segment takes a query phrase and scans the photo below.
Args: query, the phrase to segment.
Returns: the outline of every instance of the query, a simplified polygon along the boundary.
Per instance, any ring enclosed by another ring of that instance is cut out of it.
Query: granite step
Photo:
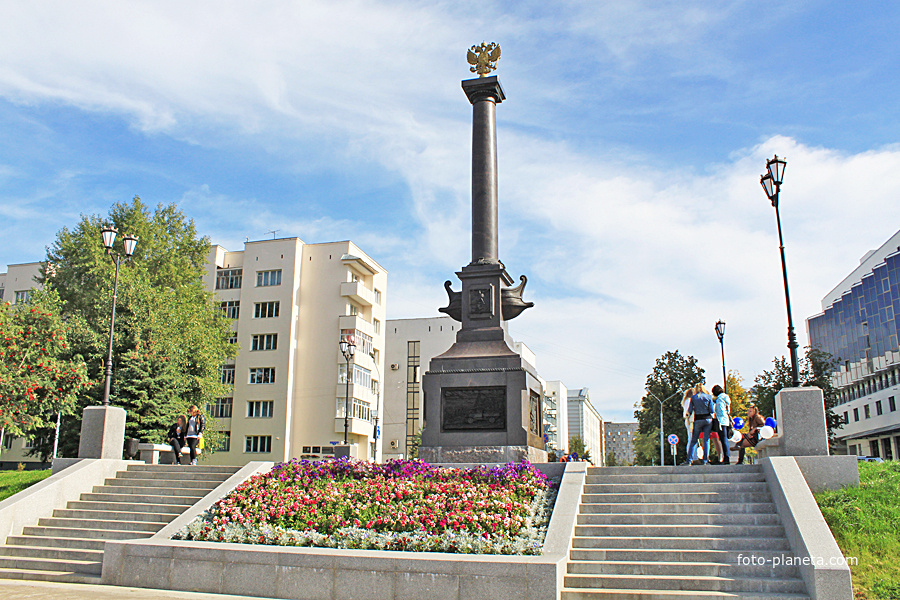
[[[588,467],[587,476],[598,475],[685,475],[701,473],[706,474],[732,474],[736,475],[754,473],[762,473],[761,465],[733,465],[659,466],[635,467]]]
[[[107,478],[104,482],[104,486],[108,488],[115,489],[138,487],[157,489],[179,489],[202,490],[211,491],[220,485],[222,481],[187,480],[156,478]]]
[[[197,466],[181,465],[158,465],[137,464],[133,465],[129,465],[125,472],[136,472],[169,473],[181,474],[186,472],[193,473],[216,474],[222,474],[230,476],[239,471],[243,467],[232,466],[196,465]]]
[[[661,492],[631,493],[615,493],[583,494],[581,503],[626,503],[631,504],[654,503],[704,503],[727,504],[740,504],[745,502],[758,503],[771,502],[771,495],[766,491],[757,493],[746,493],[738,494],[723,492],[696,493],[684,492],[667,493]]]
[[[707,473],[698,472],[681,474],[668,473],[664,474],[611,474],[587,475],[585,483],[589,485],[601,483],[701,483],[736,482],[765,482],[765,476],[761,472],[737,474],[727,473]]]
[[[794,566],[780,566],[774,567],[771,563],[746,565],[739,559],[729,562],[706,562],[687,560],[654,560],[646,555],[643,560],[601,560],[573,561],[568,564],[567,572],[572,575],[605,574],[668,576],[699,576],[732,578],[743,577],[758,578],[756,577],[795,578],[799,577],[799,569]]]
[[[136,486],[132,485],[114,486],[100,485],[102,486],[94,486],[91,493],[106,494],[129,495],[141,496],[139,495],[178,497],[186,497],[195,499],[199,499],[207,495],[211,490],[203,488],[177,488],[167,489],[156,486]]]
[[[675,482],[667,483],[645,482],[636,483],[626,482],[608,481],[603,483],[585,484],[583,490],[584,494],[621,493],[713,493],[741,495],[752,493],[768,493],[768,488],[766,482]]]
[[[137,532],[137,531],[154,533],[164,527],[165,523],[160,523],[136,521],[103,520],[49,517],[38,519],[38,526],[49,527],[83,529],[115,530]]]
[[[68,561],[102,562],[103,556],[103,548],[94,550],[26,545],[11,545],[8,541],[6,546],[0,546],[0,556],[28,558],[35,558]]]
[[[776,514],[776,507],[771,501],[761,502],[748,502],[744,503],[734,502],[725,503],[689,502],[680,503],[676,502],[646,502],[633,504],[614,502],[596,502],[586,503],[582,500],[580,507],[580,514],[691,514],[714,513],[743,515],[758,514]]]
[[[767,550],[790,551],[789,545],[786,539],[735,537],[731,538],[713,537],[633,537],[629,536],[591,537],[575,536],[572,541],[573,548],[616,549],[650,549],[673,550],[724,550],[741,551],[748,555],[755,553],[758,548],[766,548]]]
[[[805,588],[802,580],[795,578],[745,577],[736,578],[695,575],[669,575],[661,576],[640,574],[636,575],[619,575],[599,574],[590,576],[580,575],[564,575],[564,584],[565,588],[598,588],[697,591],[708,591],[774,593],[803,593]]]
[[[102,581],[100,576],[71,571],[61,571],[28,569],[22,568],[8,569],[0,568],[0,578],[5,579],[27,580],[38,581],[48,581],[64,583],[79,583],[99,585]]]
[[[166,505],[177,507],[182,511],[196,503],[196,501],[205,496],[174,496],[158,494],[152,495],[146,494],[142,495],[130,494],[108,493],[92,493],[83,493],[79,501],[87,502],[120,503],[136,503],[152,505]]]
[[[145,512],[116,511],[112,510],[93,510],[71,509],[57,509],[53,511],[53,518],[68,519],[76,519],[88,521],[109,522],[137,522],[137,521],[150,523],[165,524],[177,518],[178,514],[165,513]]]
[[[109,511],[123,513],[155,513],[173,515],[179,515],[195,503],[187,504],[162,504],[134,501],[89,501],[79,500],[77,501],[70,501],[67,505],[67,510],[98,511]]]
[[[716,513],[598,513],[578,514],[577,519],[577,525],[631,525],[635,524],[650,525],[705,525],[728,526],[739,528],[756,525],[777,525],[781,523],[774,510],[770,513],[748,514],[739,514],[723,512]]]
[[[79,527],[69,527],[49,525],[40,525],[36,526],[26,526],[23,530],[23,535],[28,536],[58,538],[105,540],[123,540],[151,537],[158,529],[143,531],[132,531],[125,529],[103,529]]]
[[[646,589],[642,590],[601,588],[589,589],[576,589],[562,588],[560,600],[811,600],[808,595],[792,593],[764,593],[704,591],[698,590],[683,591],[662,589],[658,590]]]
[[[31,558],[0,556],[0,570],[20,569],[46,571],[57,571],[70,572],[100,576],[102,569],[102,558],[99,560],[82,561],[76,560],[62,560],[38,558]]]
[[[734,538],[743,537],[772,538],[783,537],[785,534],[782,525],[746,525],[742,527],[729,525],[659,524],[605,524],[601,525],[577,525],[575,529],[575,535],[579,537],[596,537],[600,538],[610,535],[622,537],[701,537]]]
[[[51,537],[22,535],[20,536],[9,536],[6,541],[7,544],[15,546],[32,546],[46,548],[65,548],[89,550],[103,550],[105,545],[105,539],[94,539],[59,537]]]
[[[232,474],[224,473],[205,473],[186,470],[182,472],[174,471],[129,471],[119,472],[116,476],[116,480],[129,481],[138,480],[142,481],[147,480],[177,481],[182,482],[193,481],[220,484],[229,478]]]

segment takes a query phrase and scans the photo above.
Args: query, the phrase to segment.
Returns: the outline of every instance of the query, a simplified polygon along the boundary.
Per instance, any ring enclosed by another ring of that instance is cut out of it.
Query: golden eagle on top
[[[479,45],[474,45],[468,50],[467,57],[468,63],[472,65],[470,69],[471,73],[476,73],[481,77],[485,77],[492,71],[496,69],[496,62],[500,59],[501,53],[501,47],[496,43],[492,41],[489,45],[483,42]]]

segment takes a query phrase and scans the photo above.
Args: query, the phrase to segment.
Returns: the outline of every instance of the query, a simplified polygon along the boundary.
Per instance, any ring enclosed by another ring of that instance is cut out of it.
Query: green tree
[[[699,383],[705,383],[704,369],[699,367],[697,359],[692,356],[683,356],[676,350],[667,352],[656,360],[653,370],[647,377],[645,385],[646,392],[636,407],[634,415],[639,424],[638,431],[645,441],[652,439],[646,435],[655,430],[655,454],[648,452],[638,452],[636,443],[636,464],[642,465],[658,463],[660,454],[659,439],[660,409],[660,401],[663,402],[663,424],[665,436],[674,433],[678,435],[677,454],[678,463],[686,459],[686,449],[688,442],[684,425],[682,402],[684,390]]]
[[[172,205],[150,209],[136,196],[131,202],[115,204],[106,218],[97,215],[83,216],[74,229],[63,228],[49,250],[40,281],[59,294],[62,314],[72,326],[71,341],[74,350],[85,357],[93,387],[79,395],[75,417],[64,420],[60,443],[63,455],[73,456],[77,451],[82,407],[98,403],[102,395],[115,267],[100,241],[100,231],[106,224],[139,238],[133,257],[120,268],[114,341],[114,375],[110,403],[127,409],[126,434],[144,440],[158,440],[170,423],[192,403],[203,409],[214,399],[227,394],[228,388],[221,383],[220,367],[227,358],[235,356],[237,348],[228,342],[232,328],[203,282],[210,240],[197,234],[194,224]],[[37,443],[47,445],[47,434],[43,431]],[[120,238],[116,249],[122,253]]]
[[[618,461],[614,452],[608,452],[606,458],[605,462],[605,466],[612,467],[619,466]]]
[[[638,432],[634,437],[635,461],[636,465],[646,466],[659,464],[659,427],[650,430],[645,433]],[[666,452],[666,461],[670,460],[670,454]]]
[[[575,453],[582,459],[587,461],[591,460],[590,450],[586,448],[586,444],[584,440],[581,436],[577,435],[571,437],[569,441],[569,454]]]
[[[835,368],[836,360],[828,353],[815,348],[807,347],[804,356],[799,359],[798,372],[801,387],[811,386],[820,388],[823,392],[827,427],[830,447],[834,450],[835,440],[835,432],[843,426],[842,418],[830,410],[837,405],[838,391],[833,385],[831,376]],[[756,377],[750,392],[755,399],[761,416],[775,416],[775,397],[780,390],[791,386],[791,364],[784,356],[773,359],[773,369],[761,373]]]
[[[72,412],[78,394],[90,385],[84,360],[70,347],[68,340],[68,328],[59,313],[59,298],[51,291],[34,291],[28,303],[14,305],[0,302],[0,427],[5,435],[23,436],[35,428],[45,425],[49,415]]]

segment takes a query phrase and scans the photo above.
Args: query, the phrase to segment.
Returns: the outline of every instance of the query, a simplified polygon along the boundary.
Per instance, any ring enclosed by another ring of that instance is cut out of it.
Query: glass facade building
[[[838,406],[833,410],[844,418],[844,427],[837,432],[837,438],[846,442],[849,453],[895,459],[900,448],[900,412],[896,411],[897,399],[900,395],[900,346],[897,339],[900,326],[900,231],[880,248],[866,255],[858,268],[831,292],[822,302],[823,312],[807,319],[810,346],[830,353],[838,362],[832,379],[840,393]]]

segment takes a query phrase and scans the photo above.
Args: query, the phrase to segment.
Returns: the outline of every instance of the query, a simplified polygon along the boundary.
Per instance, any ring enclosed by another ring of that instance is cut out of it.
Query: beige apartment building
[[[350,241],[306,245],[299,237],[247,242],[242,251],[230,251],[219,245],[211,246],[204,282],[215,295],[224,313],[234,321],[232,341],[241,345],[237,358],[222,366],[222,381],[233,385],[233,393],[206,407],[211,426],[225,433],[224,448],[203,458],[206,464],[239,465],[255,460],[285,461],[294,457],[314,459],[332,456],[335,444],[344,440],[346,394],[349,386],[348,442],[356,445],[358,458],[369,459],[376,455],[375,424],[384,363],[386,270]],[[7,273],[0,273],[0,298],[7,302],[24,301],[34,286],[41,262],[9,266]],[[0,456],[0,468],[13,468],[20,462],[37,464],[37,458],[26,456],[28,440],[5,438]],[[354,342],[356,351],[350,364],[350,380],[347,386],[347,363],[338,346],[342,339]]]
[[[225,448],[208,457],[208,464],[242,464],[254,460],[285,461],[293,457],[317,459],[333,455],[335,444],[344,440],[346,395],[349,387],[348,442],[356,445],[359,459],[375,457],[375,428],[384,351],[385,295],[388,272],[350,241],[306,245],[298,238],[246,242],[242,251],[231,252],[220,246],[211,247],[205,283],[213,290],[226,315],[234,320],[235,341],[241,346],[237,358],[222,367],[223,382],[233,384],[233,394],[206,408],[226,438]],[[347,363],[338,345],[342,339],[354,342],[357,350],[350,364],[348,386]]]

